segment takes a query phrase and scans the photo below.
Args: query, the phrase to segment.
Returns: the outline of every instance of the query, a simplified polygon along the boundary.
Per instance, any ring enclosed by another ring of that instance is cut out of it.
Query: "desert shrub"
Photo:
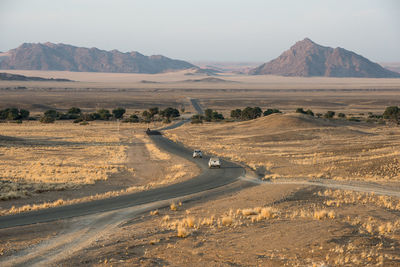
[[[338,116],[340,118],[346,118],[346,115],[343,113],[339,113]]]
[[[242,113],[241,109],[234,109],[236,110],[231,110],[230,116],[235,119],[239,119],[241,116],[241,111]]]
[[[324,115],[321,113],[317,113],[314,115],[318,118],[320,118]]]
[[[31,113],[27,110],[23,109],[11,108],[6,108],[8,109],[0,110],[0,119],[3,120],[22,120],[29,119],[29,114]]]
[[[169,107],[165,109],[160,111],[159,113],[161,117],[170,119],[172,118],[176,118],[180,116],[179,110],[176,109],[171,107]]]
[[[146,110],[142,112],[142,117],[146,120],[150,121],[151,117],[151,113],[148,111]]]
[[[297,108],[296,111],[296,113],[306,114],[306,110],[305,112],[303,108]]]
[[[254,119],[259,117],[263,114],[261,108],[259,107],[246,107],[246,108],[242,110],[241,116],[242,120],[249,120]]]
[[[310,109],[309,108],[306,112],[303,108],[297,108],[296,111],[296,113],[304,114],[312,116],[314,116],[314,112]]]
[[[109,110],[103,109],[101,109],[97,111],[98,116],[99,114],[99,119],[102,120],[109,120],[112,116]]]
[[[133,114],[128,117],[130,118],[125,119],[124,122],[128,122],[137,123],[140,121],[139,117],[135,114]]]
[[[263,115],[266,116],[276,113],[282,113],[278,110],[280,109],[268,109],[264,111]]]
[[[149,108],[149,112],[151,116],[152,117],[153,117],[157,114],[159,114],[159,108],[157,107],[151,107],[153,108]]]
[[[209,122],[214,121],[219,121],[224,119],[224,116],[216,111],[211,109],[206,109],[205,111],[204,120]]]
[[[215,110],[212,114],[212,120],[215,121],[219,121],[224,119],[224,116],[220,113],[219,113],[216,111]]]
[[[382,119],[383,117],[383,115],[381,115],[373,114],[372,112],[368,112],[368,118],[373,119]]]
[[[306,112],[307,115],[314,116],[314,114],[312,110],[310,109],[309,108]]]
[[[10,108],[9,110],[8,108],[7,119],[10,120],[17,120],[19,117],[19,110],[16,108]]]
[[[206,121],[210,121],[212,120],[212,116],[213,110],[211,109],[206,109],[204,112],[204,116]]]
[[[335,113],[334,111],[328,111],[324,114],[324,118],[328,118],[329,119],[334,117]]]
[[[386,119],[393,120],[397,122],[400,122],[400,108],[396,106],[390,106],[386,108],[383,114],[383,118]]]
[[[203,123],[204,116],[203,116],[199,114],[195,114],[197,115],[193,115],[191,119],[191,123],[194,124]]]
[[[119,107],[117,108],[112,110],[112,115],[113,113],[114,118],[119,119],[121,119],[125,113],[127,111],[123,108]]]
[[[44,112],[44,116],[46,116],[54,118],[54,119],[57,118],[58,113],[57,112],[56,110],[52,109],[50,110],[48,110]]]
[[[48,115],[44,115],[40,118],[40,122],[43,123],[54,123],[55,121],[55,117]]]
[[[24,109],[20,109],[19,114],[19,119],[23,120],[24,119],[28,119],[30,114],[30,113],[29,111]]]
[[[362,120],[360,118],[356,117],[351,117],[347,120],[355,122],[359,122]]]
[[[75,107],[71,107],[67,112],[67,114],[73,114],[78,115],[82,113],[80,108]]]

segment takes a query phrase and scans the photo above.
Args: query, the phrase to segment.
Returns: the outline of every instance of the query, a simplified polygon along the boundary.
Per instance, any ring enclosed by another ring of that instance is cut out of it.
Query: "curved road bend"
[[[5,216],[0,216],[0,228],[6,228],[11,227],[51,221],[85,215],[108,211],[150,203],[155,201],[166,200],[173,198],[180,197],[212,189],[226,185],[235,181],[241,176],[245,174],[245,170],[240,166],[228,161],[222,161],[222,169],[208,169],[207,164],[209,157],[205,155],[203,159],[192,159],[192,152],[183,146],[175,143],[161,135],[150,135],[150,137],[158,147],[195,163],[201,168],[202,173],[193,179],[163,187],[116,197],[76,204],[40,210]],[[169,127],[177,127],[180,125],[173,125]],[[185,120],[177,124],[183,124]]]

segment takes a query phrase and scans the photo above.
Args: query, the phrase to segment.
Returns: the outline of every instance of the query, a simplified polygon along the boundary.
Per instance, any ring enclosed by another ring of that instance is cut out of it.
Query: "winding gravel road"
[[[175,143],[161,135],[150,135],[150,137],[159,148],[184,158],[195,163],[201,168],[202,172],[199,176],[193,178],[193,179],[163,187],[116,197],[98,200],[82,203],[22,213],[14,215],[4,216],[0,216],[0,228],[5,228],[52,221],[74,217],[104,212],[119,209],[141,205],[188,195],[201,192],[223,186],[233,182],[245,174],[245,169],[238,165],[228,161],[222,161],[222,169],[208,169],[207,164],[209,156],[205,155],[202,159],[192,159],[192,151],[179,144]],[[170,129],[181,125],[187,121],[182,121],[174,125],[163,128]]]

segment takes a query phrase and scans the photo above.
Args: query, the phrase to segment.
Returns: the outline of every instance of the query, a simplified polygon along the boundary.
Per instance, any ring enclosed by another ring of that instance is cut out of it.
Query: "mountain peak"
[[[301,76],[305,77],[314,76],[341,77],[360,77],[383,78],[391,78],[400,77],[400,74],[391,71],[384,68],[378,64],[372,62],[358,54],[339,47],[334,49],[330,47],[322,46],[305,37],[304,40],[296,42],[291,48],[283,53],[277,58],[252,70],[248,73],[257,75],[268,74],[286,76]]]
[[[171,59],[163,56],[146,56],[136,52],[123,53],[117,50],[107,51],[92,47],[93,48],[78,47],[62,43],[56,44],[49,42],[44,43],[25,43],[15,49],[9,50],[2,58],[0,62],[0,69],[46,70],[74,71],[83,72],[108,72],[131,73],[159,73],[176,70],[189,69],[196,66],[184,61]]]

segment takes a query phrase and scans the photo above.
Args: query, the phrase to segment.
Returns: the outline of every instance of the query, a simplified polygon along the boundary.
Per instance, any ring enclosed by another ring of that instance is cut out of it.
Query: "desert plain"
[[[231,73],[210,77],[191,73],[187,71],[154,75],[24,71],[9,72],[32,76],[66,78],[76,82],[32,82],[0,81],[0,110],[12,106],[29,109],[32,115],[40,115],[49,108],[65,111],[73,105],[88,113],[102,108],[125,107],[128,114],[138,114],[151,107],[176,107],[184,111],[181,117],[189,118],[197,112],[190,102],[195,98],[203,109],[209,108],[219,111],[228,119],[231,109],[259,106],[263,109],[276,108],[283,112],[247,121],[207,122],[200,124],[187,123],[175,129],[164,131],[164,136],[188,147],[238,163],[246,169],[246,175],[229,185],[191,196],[153,203],[132,209],[124,209],[58,221],[4,229],[0,229],[0,265],[105,266],[361,266],[369,265],[398,266],[400,262],[400,129],[397,124],[380,119],[370,119],[369,115],[381,115],[387,106],[398,106],[400,101],[400,79],[314,78],[292,78],[272,76],[248,76]],[[53,124],[43,124],[38,121],[25,121],[21,124],[6,122],[0,124],[0,159],[1,169],[0,212],[2,216],[135,192],[195,178],[201,171],[195,164],[158,148],[144,132],[146,128],[156,129],[166,126],[162,122],[140,123],[123,123],[118,121],[90,122],[86,125],[75,124],[70,121],[57,121]],[[325,119],[294,112],[299,107],[323,114],[329,110],[345,114],[346,118]]]

